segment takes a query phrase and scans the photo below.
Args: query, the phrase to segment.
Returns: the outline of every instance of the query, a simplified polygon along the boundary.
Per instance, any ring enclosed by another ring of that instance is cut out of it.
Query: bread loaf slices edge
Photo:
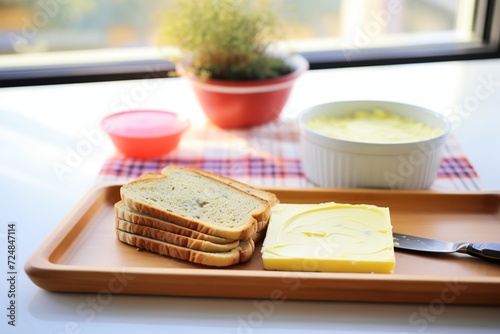
[[[235,239],[229,239],[207,234],[176,224],[143,214],[132,210],[121,201],[114,204],[115,215],[116,217],[133,223],[158,229],[196,239],[208,241],[219,244],[235,243]]]
[[[211,225],[209,223],[182,216],[175,213],[167,211],[150,203],[146,203],[140,200],[133,198],[129,198],[126,187],[133,187],[135,183],[148,182],[153,182],[162,178],[149,177],[132,181],[122,186],[120,190],[121,198],[126,206],[135,211],[166,221],[192,229],[203,233],[234,240],[247,239],[251,238],[257,231],[259,222],[268,222],[270,215],[270,206],[269,202],[261,198],[247,193],[241,190],[216,179],[197,173],[191,169],[187,169],[188,171],[207,178],[210,182],[214,182],[218,186],[229,188],[229,189],[251,197],[262,204],[261,209],[250,214],[247,221],[242,223],[240,228],[236,229],[227,228],[222,226]],[[170,176],[164,175],[165,179]]]
[[[219,267],[225,267],[248,261],[252,256],[255,250],[255,246],[252,239],[241,241],[239,246],[232,250],[227,252],[213,253],[203,252],[179,246],[139,235],[137,235],[116,229],[117,238],[124,243],[159,254],[165,256],[177,259],[210,266]]]
[[[235,248],[240,244],[238,240],[231,243],[223,244],[218,244],[207,241],[196,239],[181,235],[161,230],[146,226],[140,225],[119,218],[115,218],[116,228],[129,233],[145,236],[146,237],[192,249],[207,252],[226,252]]]

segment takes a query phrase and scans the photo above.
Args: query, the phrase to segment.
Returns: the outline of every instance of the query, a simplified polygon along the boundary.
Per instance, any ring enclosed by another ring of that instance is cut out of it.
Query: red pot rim
[[[202,84],[211,85],[233,87],[252,87],[266,85],[272,85],[294,80],[304,72],[309,69],[309,64],[306,58],[299,54],[295,54],[287,57],[287,62],[295,69],[290,73],[277,78],[260,80],[237,81],[233,80],[207,79],[202,79],[192,74],[184,74],[182,64],[178,63],[176,66],[177,71],[182,75],[194,82]]]

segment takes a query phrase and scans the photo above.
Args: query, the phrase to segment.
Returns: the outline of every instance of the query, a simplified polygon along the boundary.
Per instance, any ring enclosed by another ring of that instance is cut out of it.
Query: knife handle
[[[497,262],[500,263],[500,243],[470,243],[467,247],[467,254],[493,262]]]

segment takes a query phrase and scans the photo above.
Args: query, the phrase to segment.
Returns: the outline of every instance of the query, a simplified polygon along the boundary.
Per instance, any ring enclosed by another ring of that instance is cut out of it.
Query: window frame
[[[343,50],[300,52],[310,62],[310,70],[349,67],[385,65],[444,61],[472,60],[500,58],[500,4],[494,0],[486,0],[486,15],[483,27],[476,24],[476,29],[482,32],[482,40],[478,43],[454,43],[429,47],[429,45],[423,45],[408,47],[391,47],[359,49],[352,53],[348,60]],[[0,70],[0,87],[27,86],[124,80],[167,77],[169,72],[174,71],[174,64],[168,61],[150,57],[145,58],[126,59],[80,64],[57,64]]]

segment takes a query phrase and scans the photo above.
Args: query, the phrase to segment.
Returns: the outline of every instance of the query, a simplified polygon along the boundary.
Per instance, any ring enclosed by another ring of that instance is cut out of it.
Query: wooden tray
[[[397,251],[395,274],[366,274],[264,271],[259,247],[250,262],[223,269],[210,268],[164,257],[145,251],[140,251],[117,240],[114,230],[115,225],[113,206],[119,199],[119,184],[98,187],[90,191],[51,234],[26,263],[25,270],[34,283],[44,289],[56,291],[213,297],[254,298],[281,301],[285,299],[346,301],[500,305],[500,265],[491,263],[462,254],[434,255]],[[372,204],[390,207],[394,231],[451,241],[500,242],[500,193],[441,193],[422,191],[398,191],[326,189],[317,188],[295,189],[266,189],[274,192],[283,203],[317,203],[329,201]]]

